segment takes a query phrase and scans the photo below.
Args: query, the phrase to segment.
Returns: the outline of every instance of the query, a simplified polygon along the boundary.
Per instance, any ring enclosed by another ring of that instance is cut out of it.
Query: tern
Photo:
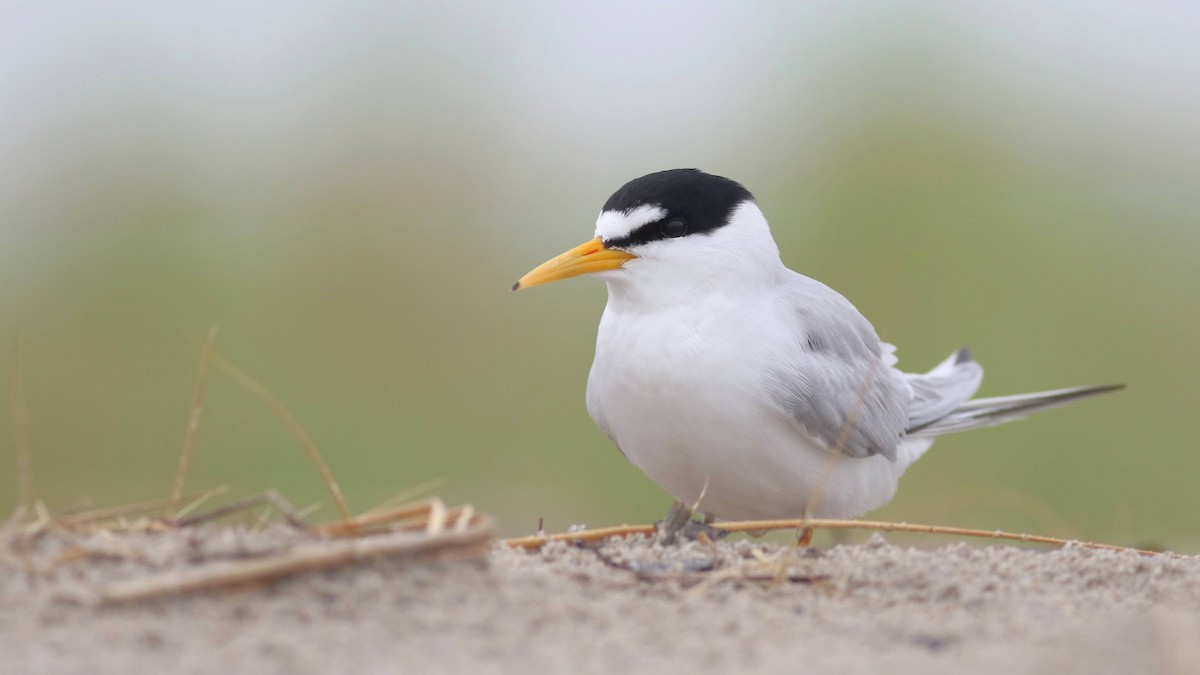
[[[818,518],[855,518],[892,500],[903,472],[928,450],[936,436],[999,424],[1072,401],[1118,389],[1123,385],[1090,386],[974,400],[984,372],[967,349],[960,349],[925,374],[898,371],[893,346],[881,341],[872,325],[847,299],[826,285],[786,268],[754,195],[736,181],[692,169],[674,169],[645,175],[626,183],[606,201],[596,222],[594,238],[541,264],[514,283],[513,291],[587,273],[605,281],[609,296],[600,322],[586,396],[588,414],[628,459],[676,500],[665,522],[664,538],[671,541],[696,509],[708,519],[743,520]]]

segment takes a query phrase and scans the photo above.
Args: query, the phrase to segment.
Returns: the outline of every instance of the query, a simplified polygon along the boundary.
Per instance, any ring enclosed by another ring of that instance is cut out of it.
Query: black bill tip
[[[521,283],[519,280],[513,284],[510,290],[512,291],[516,291],[520,289],[521,287]]]

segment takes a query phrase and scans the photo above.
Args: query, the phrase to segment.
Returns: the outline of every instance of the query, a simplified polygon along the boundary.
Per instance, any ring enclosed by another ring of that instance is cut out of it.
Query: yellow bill
[[[596,272],[618,269],[626,262],[638,256],[622,250],[607,248],[600,238],[595,238],[563,253],[534,268],[512,286],[513,291],[550,282]]]

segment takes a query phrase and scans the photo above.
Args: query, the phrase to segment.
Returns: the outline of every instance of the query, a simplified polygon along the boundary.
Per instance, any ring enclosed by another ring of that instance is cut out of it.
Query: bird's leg
[[[675,501],[664,518],[657,523],[658,540],[661,545],[671,545],[676,543],[678,535],[690,521],[692,510],[688,505],[680,501]]]
[[[701,540],[702,536],[713,542],[727,536],[729,532],[709,525],[715,520],[712,515],[701,513],[703,521],[695,521],[691,519],[695,509],[677,500],[672,505],[665,517],[656,523],[656,527],[658,534],[658,542],[662,545],[672,545],[678,542],[680,535],[684,539],[690,541]]]

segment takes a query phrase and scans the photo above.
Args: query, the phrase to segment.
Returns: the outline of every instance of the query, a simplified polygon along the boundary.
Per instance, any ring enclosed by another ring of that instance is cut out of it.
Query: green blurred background
[[[543,516],[548,529],[654,520],[670,500],[622,458],[587,416],[582,398],[605,288],[588,278],[510,295],[511,281],[542,260],[589,237],[599,206],[623,181],[662,168],[693,166],[738,179],[756,193],[789,265],[845,293],[899,349],[902,367],[922,371],[966,343],[987,368],[984,395],[1125,380],[1129,390],[1016,424],[942,439],[904,478],[898,498],[875,516],[1086,537],[1127,544],[1200,549],[1200,385],[1200,10],[1182,3],[1096,3],[668,3],[276,3],[4,4],[0,18],[0,375],[12,380],[20,335],[37,496],[56,509],[86,497],[101,505],[168,495],[188,414],[198,350],[187,338],[219,325],[218,349],[282,398],[315,439],[357,511],[439,476],[443,498],[493,512],[505,533],[529,533]],[[217,372],[213,374],[188,487],[232,486],[235,497],[272,487],[333,517],[323,486],[287,431],[260,401]],[[14,425],[5,405],[0,427],[0,514],[16,505]]]

